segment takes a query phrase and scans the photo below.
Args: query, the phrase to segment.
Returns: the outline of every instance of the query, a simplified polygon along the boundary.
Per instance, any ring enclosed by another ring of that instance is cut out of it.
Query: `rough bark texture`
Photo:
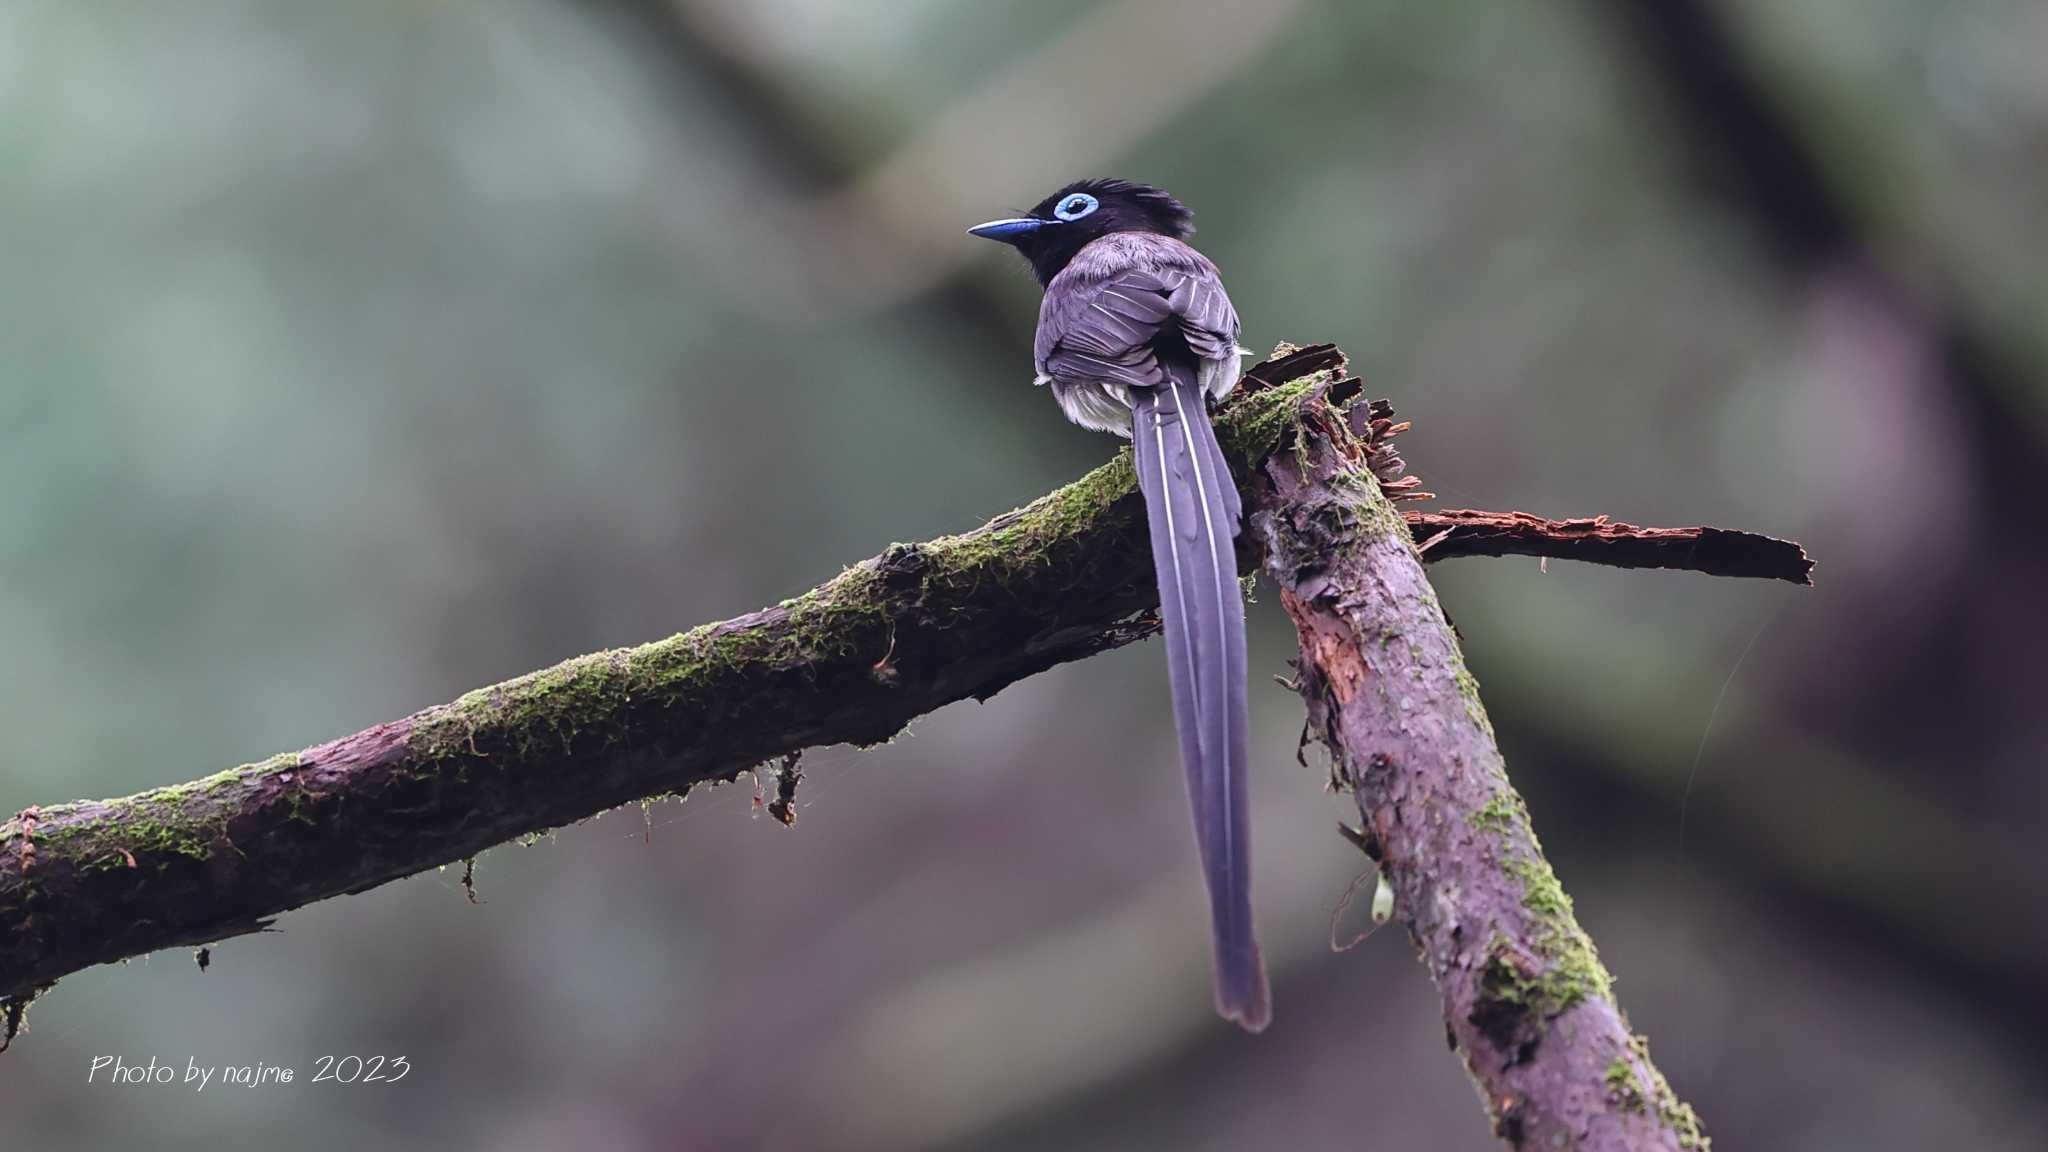
[[[28,999],[63,975],[90,965],[256,930],[285,910],[463,859],[501,842],[780,759],[783,788],[795,785],[796,754],[809,745],[881,742],[918,714],[1149,634],[1157,599],[1129,451],[1084,478],[969,534],[891,548],[793,601],[644,646],[587,655],[327,744],[131,797],[29,808],[0,827],[0,1046],[12,1036]],[[1416,535],[1437,540],[1432,555],[1517,551],[1634,564],[1594,523],[1497,516],[1511,536],[1449,536],[1430,514],[1405,522],[1386,498],[1418,496],[1390,440],[1401,428],[1384,402],[1364,403],[1336,348],[1322,344],[1258,365],[1217,420],[1218,434],[1248,490],[1252,522],[1240,560],[1265,559],[1302,637],[1302,694],[1365,818],[1364,841],[1390,874],[1401,913],[1443,993],[1447,1023],[1504,1137],[1535,1148],[1701,1147],[1705,1140],[1622,1020],[1599,962],[1539,849],[1419,559]],[[1660,566],[1698,567],[1698,550],[1658,554]]]
[[[1613,567],[1683,569],[1711,575],[1776,579],[1810,587],[1813,563],[1798,544],[1765,536],[1705,526],[1677,528],[1643,527],[1600,517],[1560,520],[1547,519],[1522,512],[1491,512],[1462,509],[1404,513],[1404,519],[1430,561],[1453,557],[1522,555],[1593,562]]]
[[[1302,399],[1303,435],[1261,463],[1252,486],[1253,525],[1266,547],[1266,566],[1300,635],[1299,683],[1312,729],[1332,752],[1336,780],[1354,791],[1362,820],[1359,841],[1378,861],[1395,894],[1395,907],[1441,993],[1446,1023],[1502,1138],[1517,1148],[1606,1150],[1705,1147],[1696,1116],[1671,1091],[1611,996],[1611,981],[1536,841],[1525,805],[1511,786],[1473,680],[1426,576],[1409,526],[1381,492],[1367,464],[1375,446],[1357,436],[1343,414],[1311,395]]]
[[[985,698],[1024,676],[1137,639],[1155,629],[1156,590],[1128,451],[1074,483],[967,534],[895,547],[780,605],[639,647],[586,655],[330,743],[125,798],[33,807],[0,825],[0,1003],[13,1002],[81,967],[252,931],[285,910],[464,859],[505,840],[574,822],[623,803],[723,779],[818,744],[883,742],[916,716],[965,697]],[[1320,361],[1262,366],[1260,382],[1219,417],[1219,435],[1240,464],[1271,451]]]

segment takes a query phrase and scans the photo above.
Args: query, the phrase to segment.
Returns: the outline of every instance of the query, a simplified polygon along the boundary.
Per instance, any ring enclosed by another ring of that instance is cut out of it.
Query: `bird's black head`
[[[1049,282],[1085,244],[1111,232],[1143,232],[1184,239],[1194,232],[1192,213],[1174,197],[1156,187],[1119,179],[1089,179],[1069,184],[1022,216],[988,222],[969,229],[970,234],[1011,244],[1029,261],[1042,285]]]

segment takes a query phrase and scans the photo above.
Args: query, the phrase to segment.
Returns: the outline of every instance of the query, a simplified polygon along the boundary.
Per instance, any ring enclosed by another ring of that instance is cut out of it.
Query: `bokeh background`
[[[1406,454],[1445,504],[1739,527],[1801,538],[1820,560],[1816,590],[1526,561],[1464,560],[1435,569],[1540,832],[1662,1066],[1730,1149],[2048,1148],[2048,806],[2043,445],[2048,443],[2048,8],[2023,0],[1573,0],[1549,5],[1328,0],[357,0],[351,3],[2,1],[0,31],[0,809],[134,791],[324,740],[582,651],[648,640],[789,596],[889,543],[972,527],[1103,460],[1112,443],[1069,427],[1028,379],[1036,288],[1017,260],[960,232],[1088,173],[1161,182],[1193,205],[1257,346],[1333,339],[1416,426]],[[1256,891],[1276,981],[1276,1025],[1250,1040],[1209,1014],[1204,915],[1155,645],[1138,645],[926,718],[887,748],[814,753],[794,831],[753,815],[745,785],[619,812],[481,858],[475,906],[449,871],[314,906],[218,948],[203,975],[183,950],[67,978],[0,1062],[0,1145],[40,1149],[211,1149],[265,1135],[313,1149],[1491,1148],[1423,971],[1396,930],[1333,954],[1330,917],[1363,861],[1333,830],[1346,805],[1293,759],[1300,704],[1277,685],[1256,695]],[[86,1083],[92,1058],[296,1066],[293,1087],[188,1089]],[[407,1056],[401,1084],[306,1084],[318,1056]],[[1254,680],[1285,669],[1290,632],[1271,602],[1253,610]]]

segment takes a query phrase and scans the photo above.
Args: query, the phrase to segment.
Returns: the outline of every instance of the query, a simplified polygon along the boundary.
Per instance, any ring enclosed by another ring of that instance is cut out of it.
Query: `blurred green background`
[[[1476,559],[1434,568],[1545,842],[1662,1066],[1729,1149],[2048,1147],[2048,879],[2042,451],[2048,440],[2048,8],[2023,0],[1569,0],[1557,4],[1179,0],[360,0],[350,3],[0,1],[0,809],[130,792],[331,738],[575,653],[654,638],[789,596],[888,544],[971,527],[1104,459],[1113,442],[1069,427],[1029,377],[1037,288],[1017,260],[960,232],[1086,174],[1149,179],[1189,201],[1244,317],[1247,345],[1333,340],[1415,426],[1406,454],[1444,504],[1740,527],[1800,538],[1820,560],[1818,589]],[[1250,1040],[1209,1013],[1205,922],[1156,645],[1138,645],[926,718],[888,748],[813,754],[795,831],[752,817],[745,786],[613,814],[480,859],[478,906],[445,871],[287,915],[276,933],[223,943],[203,975],[183,950],[65,979],[0,1063],[0,1145],[211,1149],[267,1134],[306,1148],[1492,1148],[1421,968],[1395,930],[1333,955],[1329,917],[1362,861],[1333,831],[1346,806],[1292,759],[1301,707],[1283,688],[1256,691],[1256,892],[1277,986],[1274,1028]],[[297,1066],[300,1083],[252,1089],[88,1085],[93,1057]],[[307,1084],[320,1055],[407,1056],[397,1085]],[[1273,603],[1252,610],[1254,681],[1284,670],[1292,635]]]

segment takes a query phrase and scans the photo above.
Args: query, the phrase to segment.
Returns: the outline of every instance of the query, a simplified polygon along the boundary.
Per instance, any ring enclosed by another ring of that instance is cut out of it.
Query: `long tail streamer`
[[[1174,713],[1198,844],[1211,899],[1214,943],[1214,988],[1218,1012],[1254,1033],[1264,1028],[1271,1018],[1269,987],[1251,916],[1247,798],[1248,738],[1247,670],[1243,611],[1233,541],[1241,526],[1241,507],[1195,380],[1176,372],[1169,387],[1133,390],[1133,447],[1146,506],[1159,590]]]

